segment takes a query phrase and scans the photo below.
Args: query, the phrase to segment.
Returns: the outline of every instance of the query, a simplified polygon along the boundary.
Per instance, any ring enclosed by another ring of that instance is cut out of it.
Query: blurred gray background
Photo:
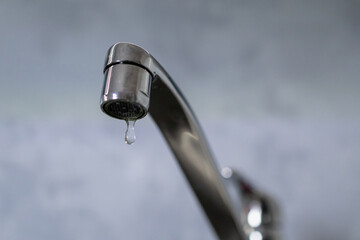
[[[36,1],[2,0],[0,6],[0,239],[12,240],[117,239],[216,239],[211,229],[178,166],[150,117],[136,123],[137,142],[131,146],[124,144],[125,123],[105,116],[100,110],[99,101],[103,78],[102,69],[106,50],[115,42],[132,42],[150,51],[172,76],[192,106],[203,128],[220,166],[233,166],[253,183],[277,199],[282,209],[284,239],[312,239],[317,240],[360,239],[360,158],[360,80],[360,1],[290,1],[272,0],[264,1],[236,0],[214,1],[187,0],[179,1],[116,0],[92,1],[69,0],[57,1],[40,0]]]

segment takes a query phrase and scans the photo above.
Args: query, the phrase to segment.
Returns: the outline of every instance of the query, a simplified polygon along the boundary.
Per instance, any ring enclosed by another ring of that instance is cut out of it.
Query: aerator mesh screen
[[[138,104],[129,102],[119,101],[114,101],[107,103],[104,108],[105,112],[113,117],[123,119],[137,119],[141,117],[145,114],[145,112],[142,107]]]

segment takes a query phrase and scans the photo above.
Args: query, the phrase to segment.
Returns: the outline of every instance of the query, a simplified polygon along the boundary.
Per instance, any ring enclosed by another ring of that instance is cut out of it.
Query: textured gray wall
[[[136,128],[138,140],[133,146],[126,146],[123,142],[124,123],[109,118],[101,113],[99,106],[103,60],[108,46],[119,41],[136,43],[151,52],[173,77],[193,107],[203,127],[220,166],[230,165],[236,168],[259,187],[275,197],[282,207],[284,239],[312,239],[317,240],[360,239],[359,203],[360,199],[360,106],[360,5],[359,1],[255,1],[241,0],[210,1],[190,0],[178,1],[116,0],[98,1],[39,1],[1,0],[0,6],[0,239],[62,239],[216,239],[158,130],[150,118],[138,122]]]

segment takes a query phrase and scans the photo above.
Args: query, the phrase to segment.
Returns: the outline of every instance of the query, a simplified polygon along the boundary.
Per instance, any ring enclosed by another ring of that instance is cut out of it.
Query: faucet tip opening
[[[147,113],[147,109],[146,109],[138,103],[122,100],[116,99],[118,100],[112,100],[108,101],[101,105],[102,110],[107,114],[112,117],[124,120],[136,120],[145,117]]]

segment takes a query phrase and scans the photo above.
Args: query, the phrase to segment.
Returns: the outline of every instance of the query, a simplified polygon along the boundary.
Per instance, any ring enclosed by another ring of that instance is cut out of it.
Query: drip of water
[[[134,125],[135,127],[135,121],[137,120],[126,120],[127,125],[127,129],[125,133],[125,143],[129,144],[130,145],[135,142],[136,139]]]

